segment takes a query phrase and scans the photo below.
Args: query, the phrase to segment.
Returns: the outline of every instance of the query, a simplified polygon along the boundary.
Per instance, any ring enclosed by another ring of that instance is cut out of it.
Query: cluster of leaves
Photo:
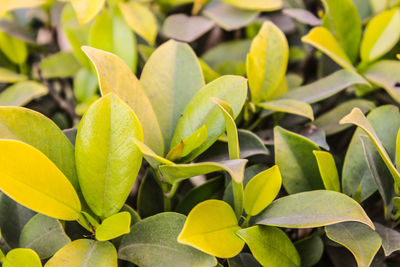
[[[400,235],[396,228],[400,222],[400,54],[400,0],[324,0],[320,1],[278,0],[159,0],[153,1],[83,0],[66,0],[59,2],[48,0],[0,0],[0,235],[0,261],[3,267],[78,266],[272,266],[393,266],[399,265]]]

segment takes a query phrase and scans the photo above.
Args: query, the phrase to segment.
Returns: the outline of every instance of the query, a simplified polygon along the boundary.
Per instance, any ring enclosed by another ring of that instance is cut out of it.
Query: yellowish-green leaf
[[[281,175],[278,166],[274,164],[274,166],[258,174],[251,179],[246,186],[244,192],[244,209],[248,215],[255,216],[268,206],[275,198],[281,189],[282,181]]]
[[[274,100],[260,103],[257,105],[265,109],[288,113],[297,115],[305,117],[311,119],[309,120],[314,120],[314,117],[312,107],[308,103],[300,101],[293,99],[276,99],[278,100]]]
[[[226,202],[219,200],[207,200],[195,206],[189,214],[182,231],[177,239],[181,243],[192,246],[202,251],[220,258],[230,258],[236,256],[242,249],[245,242],[236,235],[236,231],[240,229],[237,219],[233,210]],[[220,218],[217,220],[214,218]]]
[[[53,78],[61,78],[70,77],[77,73],[81,66],[75,57],[73,53],[69,52],[59,52],[43,59],[40,63],[39,66],[43,77],[48,79]]]
[[[58,267],[62,266],[67,267],[100,267],[98,266],[117,267],[118,265],[117,252],[114,246],[109,242],[99,242],[94,240],[86,239],[79,239],[70,243],[57,252],[45,265],[45,267]]]
[[[283,2],[282,0],[249,0],[245,1],[239,0],[222,0],[225,2],[241,9],[245,9],[261,11],[274,11],[279,9],[282,8]]]
[[[1,31],[0,32],[0,49],[10,60],[16,64],[20,64],[21,65],[26,63],[27,55],[28,57],[28,52],[26,44],[22,41],[13,37],[12,37]]]
[[[47,0],[0,0],[0,15],[3,15],[7,12],[18,9],[27,8],[32,8],[40,6],[49,1]]]
[[[246,66],[250,89],[251,93],[252,101],[256,103],[273,99],[287,92],[283,84],[288,62],[289,52],[288,43],[284,34],[280,29],[271,22],[264,22],[257,36],[253,39],[247,59]]]
[[[27,76],[14,72],[5,68],[0,67],[0,83],[12,83],[27,80],[28,78]]]
[[[142,142],[136,139],[134,139],[135,144],[136,144],[140,151],[141,151],[148,162],[153,168],[157,169],[159,164],[164,165],[174,165],[175,163],[165,158],[158,155],[145,144]]]
[[[78,21],[79,21],[81,25],[83,25],[87,23],[93,19],[101,10],[102,9],[105,2],[105,0],[69,0],[71,3],[77,15]]]
[[[0,140],[0,171],[2,179],[0,181],[0,189],[9,196],[21,204],[37,212],[42,213],[48,216],[64,220],[74,220],[78,219],[81,208],[80,200],[72,185],[60,170],[41,152],[35,148],[19,141],[9,140]]]
[[[42,264],[38,255],[32,249],[22,248],[18,248],[12,250],[8,252],[3,262],[3,267],[40,267],[43,265]]]
[[[22,106],[28,103],[32,100],[40,97],[48,93],[48,89],[41,84],[34,81],[23,81],[15,84],[7,88],[0,93],[0,106]]]
[[[116,94],[131,107],[137,116],[143,128],[144,136],[144,143],[147,145],[159,155],[163,155],[164,151],[163,138],[159,123],[149,98],[146,94],[138,80],[126,64],[118,57],[110,53],[90,47],[84,46],[83,50],[94,64],[97,72],[101,91],[103,95],[113,92]]]
[[[331,58],[338,64],[344,68],[350,70],[355,70],[350,60],[337,41],[334,36],[330,33],[328,29],[321,27],[314,27],[306,36],[302,37],[302,41],[311,45],[315,47],[320,50]]]
[[[393,48],[394,45],[399,41],[400,37],[400,8],[395,8],[383,12],[374,17],[368,24],[365,30],[362,41],[361,46],[361,57],[362,61],[366,62],[370,62],[375,60],[382,56]]]
[[[125,211],[126,212],[120,212],[113,215],[105,219],[96,229],[96,239],[100,241],[105,241],[110,240],[128,233],[130,232],[131,216],[129,212]]]
[[[337,170],[335,161],[333,157],[329,152],[323,151],[316,151],[318,150],[314,151],[313,152],[317,160],[318,166],[322,180],[324,184],[325,189],[334,191],[339,192],[341,192],[340,187],[339,175]]]
[[[138,2],[131,2],[124,3],[122,2],[118,4],[123,16],[125,20],[132,30],[144,39],[151,45],[154,45],[157,34],[158,28],[157,22],[156,18],[151,10],[146,6]]]

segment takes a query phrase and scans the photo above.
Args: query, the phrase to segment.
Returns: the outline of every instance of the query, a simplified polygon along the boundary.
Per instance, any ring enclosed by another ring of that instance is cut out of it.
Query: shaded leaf
[[[340,185],[338,170],[337,170],[335,161],[333,157],[329,152],[323,151],[313,151],[314,155],[315,155],[320,173],[325,189],[334,191],[339,192],[341,192]]]
[[[95,96],[98,88],[98,85],[96,77],[91,71],[85,68],[81,68],[76,74],[74,77],[73,85],[74,95],[78,101],[84,102],[90,99],[94,96]]]
[[[382,225],[378,223],[374,223],[375,227],[376,227],[376,231],[380,236],[382,239],[382,247],[385,253],[385,256],[388,256],[394,252],[400,250],[400,234],[399,232],[395,230]]]
[[[230,267],[261,267],[261,266],[253,256],[252,254],[248,253],[241,253],[232,258],[227,259],[229,266]]]
[[[155,176],[154,171],[150,168],[148,168],[139,188],[138,195],[137,204],[137,208],[138,212],[142,218],[144,218],[160,213],[164,211],[164,194],[161,185]]]
[[[0,93],[0,106],[22,106],[28,103],[32,100],[40,97],[48,93],[48,89],[41,84],[33,81],[21,81],[7,88]]]
[[[105,241],[110,240],[130,232],[131,220],[131,216],[129,212],[125,211],[124,212],[120,212],[113,215],[103,220],[101,224],[96,228],[96,239],[100,241]]]
[[[76,74],[79,70],[81,66],[75,57],[71,52],[59,52],[43,59],[39,64],[39,67],[41,71],[42,76],[47,79],[56,78],[63,78],[70,77]],[[59,63],[62,62],[62,64]]]
[[[197,39],[213,28],[214,22],[204,17],[200,16],[188,16],[185,14],[174,14],[166,18],[163,25],[162,32],[169,38],[186,42],[191,42]]]
[[[324,249],[324,244],[321,238],[318,234],[314,234],[311,236],[307,237],[304,239],[298,241],[294,244],[300,256],[301,260],[301,266],[308,267],[314,266],[314,265],[318,263],[323,255]]]
[[[31,44],[36,44],[35,35],[32,31],[21,25],[17,22],[12,20],[4,19],[0,19],[0,30],[9,35],[15,38],[20,40]],[[12,1],[15,2],[17,1]]]
[[[316,17],[314,14],[307,10],[300,8],[286,8],[282,10],[284,14],[302,23],[312,26],[319,26],[322,24],[322,20]]]

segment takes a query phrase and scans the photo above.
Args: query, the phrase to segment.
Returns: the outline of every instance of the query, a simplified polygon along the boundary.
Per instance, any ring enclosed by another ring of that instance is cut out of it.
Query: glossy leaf
[[[95,214],[103,218],[109,217],[120,210],[125,202],[133,185],[142,162],[142,154],[135,144],[133,138],[137,138],[143,141],[143,132],[139,121],[131,109],[114,94],[108,94],[97,101],[91,106],[81,121],[78,131],[76,142],[76,164],[79,180],[83,194],[89,206]]]
[[[394,252],[400,250],[400,233],[396,230],[382,225],[378,223],[375,223],[376,231],[380,236],[382,240],[382,247],[386,256],[388,256]]]
[[[281,30],[271,22],[264,22],[259,32],[252,42],[249,54],[247,56],[246,69],[247,67],[247,76],[249,80],[249,85],[251,92],[252,101],[256,103],[273,99],[287,92],[282,87],[282,83],[284,83],[284,79],[288,62],[289,51],[287,41],[285,36]]]
[[[72,242],[65,246],[54,255],[45,265],[45,267],[57,267],[61,266],[70,267],[93,267],[102,266],[117,267],[117,252],[114,246],[109,242],[100,242],[88,239],[79,239]]]
[[[274,201],[260,214],[256,218],[256,223],[275,226],[291,228],[304,228],[317,227],[349,221],[353,221],[362,223],[374,229],[374,225],[368,217],[360,205],[356,201],[344,194],[333,191],[325,190],[314,190],[314,191],[299,193],[280,198]]]
[[[260,103],[257,105],[265,109],[281,112],[293,114],[305,117],[311,119],[309,120],[314,120],[314,117],[312,107],[308,104],[304,102],[299,101],[292,99],[276,99],[278,100],[274,100]]]
[[[23,81],[15,84],[7,88],[0,93],[0,106],[22,106],[28,103],[32,100],[40,97],[48,93],[48,89],[41,84],[33,81]]]
[[[130,213],[125,211],[126,212],[120,212],[113,215],[103,220],[101,224],[96,228],[96,239],[100,241],[105,241],[110,240],[130,232],[131,217]]]
[[[5,68],[0,67],[0,83],[11,83],[23,81],[28,79],[28,77],[24,75],[14,72]]]
[[[283,4],[281,0],[249,0],[245,2],[244,2],[240,0],[222,0],[225,2],[239,8],[244,9],[254,10],[265,11],[273,11],[277,10],[281,8]]]
[[[298,241],[294,244],[300,256],[301,260],[301,266],[306,267],[310,267],[315,265],[319,262],[323,255],[324,249],[324,244],[321,238],[318,234],[319,233],[315,233],[315,234]]]
[[[7,58],[11,60],[13,63],[21,65],[25,64],[28,54],[28,50],[25,42],[8,35],[0,30],[0,50],[5,54]]]
[[[73,54],[69,52],[59,52],[43,59],[39,65],[43,78],[49,79],[54,78],[60,78],[71,77],[77,73],[81,66]],[[62,62],[62,64],[59,63]]]
[[[334,191],[339,192],[341,192],[340,185],[338,170],[337,170],[335,161],[333,157],[329,152],[323,151],[313,151],[314,155],[315,155],[322,180],[324,184],[325,189]]]
[[[230,206],[227,203],[220,200],[207,200],[195,206],[189,214],[181,233],[178,238],[178,242],[192,246],[200,250],[212,255],[223,258],[229,258],[235,256],[242,250],[244,243],[236,234],[236,231],[240,229],[234,212]],[[214,220],[217,216],[220,220]]]
[[[166,18],[163,25],[162,31],[166,37],[186,42],[191,42],[197,39],[213,28],[214,22],[204,17],[200,16],[188,16],[185,14],[174,14]]]
[[[345,222],[337,224],[324,227],[328,238],[346,247],[352,253],[356,260],[359,267],[369,267],[375,255],[378,251],[381,246],[382,241],[379,235],[369,227],[363,224],[355,222]]]
[[[38,255],[31,249],[21,248],[16,248],[18,249],[14,249],[7,253],[2,265],[4,267],[39,267],[43,266]]]
[[[169,267],[180,266],[214,266],[218,263],[215,258],[188,246],[178,243],[177,238],[185,222],[185,216],[180,214],[168,212],[166,213],[161,213],[143,220],[132,226],[130,234],[124,236],[119,248],[119,258],[144,267],[161,266]]]
[[[74,9],[77,15],[79,21],[81,25],[83,25],[87,23],[93,19],[100,11],[103,7],[105,0],[68,0],[71,2]]]
[[[300,266],[300,257],[293,244],[284,232],[278,228],[274,227],[259,225],[257,225],[249,228],[238,230],[237,233],[246,243],[249,247],[253,255],[257,260],[260,263],[264,266],[280,266],[289,267]]]
[[[0,170],[2,178],[0,182],[0,189],[9,196],[21,204],[31,209],[52,217],[64,220],[77,220],[81,209],[81,205],[77,194],[71,184],[61,171],[41,152],[35,148],[19,141],[11,140],[0,140],[0,150],[4,152],[0,154]]]

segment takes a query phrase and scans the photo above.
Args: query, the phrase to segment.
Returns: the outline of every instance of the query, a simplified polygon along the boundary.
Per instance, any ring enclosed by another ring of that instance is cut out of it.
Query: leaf
[[[246,3],[240,0],[222,0],[225,2],[241,9],[245,9],[263,11],[274,11],[279,9],[283,6],[282,0],[250,0],[246,1]]]
[[[300,267],[300,257],[293,244],[284,232],[278,228],[266,226],[257,225],[249,228],[238,230],[237,233],[248,245],[253,255],[257,260],[260,263],[264,266],[275,266],[292,267],[296,266]]]
[[[200,16],[188,16],[185,14],[176,14],[169,16],[165,19],[162,30],[165,36],[169,38],[186,42],[191,42],[197,39],[209,31],[214,27],[214,22],[204,17]]]
[[[178,266],[215,266],[217,262],[215,258],[188,246],[178,243],[177,238],[185,222],[185,216],[180,214],[169,212],[165,212],[145,219],[132,226],[130,234],[124,236],[119,248],[119,258],[144,267],[159,266],[171,267]]]
[[[315,190],[313,191],[299,193],[280,198],[274,201],[260,214],[256,218],[256,223],[275,226],[291,228],[306,228],[317,227],[334,224],[347,221],[354,221],[362,223],[374,229],[374,225],[368,217],[360,205],[356,201],[344,194],[333,191],[325,190]]]
[[[23,81],[14,84],[6,89],[0,93],[0,106],[22,106],[28,103],[32,100],[40,97],[48,93],[48,89],[41,84],[33,81]]]
[[[94,64],[97,72],[102,96],[112,92],[116,94],[131,107],[137,116],[143,128],[145,140],[144,142],[159,155],[163,155],[164,147],[162,133],[157,118],[151,103],[140,83],[127,66],[120,58],[110,53],[89,47],[83,47],[82,49]]]
[[[5,68],[0,67],[0,83],[11,83],[23,81],[28,79],[28,77],[22,74],[17,73],[12,71]]]
[[[273,99],[287,92],[281,86],[284,79],[288,62],[289,52],[288,43],[284,34],[277,26],[270,22],[264,22],[259,32],[252,42],[249,54],[247,56],[246,66],[252,100],[252,102],[256,103]]]
[[[380,236],[382,239],[382,247],[386,256],[388,256],[394,252],[400,250],[400,233],[394,229],[384,226],[378,223],[375,223],[376,231]]]
[[[82,119],[79,127],[76,142],[76,165],[80,183],[83,194],[91,210],[97,215],[103,218],[109,217],[119,211],[125,202],[133,185],[140,168],[142,160],[142,155],[132,138],[137,138],[143,141],[143,132],[139,121],[134,113],[126,104],[115,95],[111,93],[101,98],[92,105]]]
[[[331,32],[351,61],[354,63],[358,57],[358,53],[361,39],[362,29],[361,20],[355,5],[352,0],[322,0],[325,10],[325,14],[323,18],[322,26],[326,28]]]
[[[160,213],[164,211],[164,193],[161,185],[153,170],[150,168],[148,168],[142,181],[139,188],[137,199],[137,209],[141,217],[144,218]]]
[[[130,213],[125,211],[126,212],[120,212],[110,216],[103,220],[101,224],[96,228],[96,239],[100,241],[105,241],[110,240],[128,233],[130,232],[131,217]]]
[[[146,93],[149,97],[162,131],[164,139],[165,152],[175,146],[183,139],[190,135],[183,136],[171,144],[174,131],[186,107],[195,95],[204,85],[204,79],[202,74],[200,65],[194,52],[189,45],[171,40],[162,45],[153,52],[146,64],[143,70],[140,81]],[[207,124],[207,129],[210,130]],[[204,124],[203,122],[199,127]]]
[[[101,10],[104,6],[105,0],[67,0],[71,2],[74,9],[77,15],[80,24],[83,25],[87,23],[93,19]]]
[[[76,74],[74,77],[73,86],[74,95],[78,101],[83,102],[89,100],[95,96],[98,88],[98,85],[96,77],[91,71],[85,68],[81,68]]]
[[[309,120],[314,120],[314,117],[312,107],[308,104],[304,102],[295,100],[293,99],[276,99],[278,100],[274,100],[260,103],[257,105],[265,109],[288,113],[297,115],[305,117],[311,119]]]
[[[184,139],[193,133],[195,130],[204,125],[207,127],[208,133],[206,141],[183,159],[187,162],[191,161],[208,148],[224,133],[226,127],[223,116],[219,108],[211,99],[211,97],[217,98],[227,103],[232,107],[233,113],[233,117],[236,118],[241,110],[247,95],[247,86],[246,79],[238,76],[227,75],[219,78],[208,84],[197,92],[186,106],[185,110],[177,125],[171,144],[172,147],[178,144],[180,140]]]
[[[322,20],[316,17],[314,14],[307,10],[300,8],[286,8],[281,12],[286,15],[304,24],[306,24],[312,26],[319,26],[322,24]]]
[[[49,0],[1,0],[0,3],[0,15],[3,15],[8,12],[13,10],[25,8],[31,8],[36,7],[42,5],[48,1]]]
[[[215,0],[217,1],[212,1],[206,5],[202,12],[202,14],[212,20],[222,28],[227,31],[237,30],[248,25],[252,22],[258,17],[259,13],[258,11],[246,10],[237,8],[233,6],[223,2],[220,0]]]
[[[36,253],[31,249],[21,248],[16,248],[18,249],[14,249],[7,253],[6,257],[4,259],[2,266],[5,267],[41,267],[42,265],[40,259]]]
[[[153,168],[157,169],[159,164],[174,165],[175,163],[163,157],[159,156],[146,145],[138,140],[136,139],[134,139],[134,141],[139,150],[141,151],[146,159],[146,160]]]
[[[356,260],[359,267],[369,267],[375,255],[378,251],[381,246],[382,241],[378,234],[369,227],[363,224],[358,223],[354,222],[345,222],[337,224],[324,227],[328,238],[346,247],[352,253]]]
[[[41,259],[46,259],[52,256],[60,249],[72,241],[70,239],[64,231],[62,224],[57,220],[46,216],[41,214],[37,214],[29,220],[22,230],[19,242],[19,246],[25,248],[29,248],[33,250],[38,254]]]
[[[35,35],[35,33],[29,29],[27,29],[24,25],[23,27],[20,23],[13,20],[4,19],[0,19],[0,30],[9,35],[15,38],[30,44],[36,44]]]
[[[227,259],[228,263],[229,266],[232,267],[261,267],[261,266],[253,256],[252,254],[243,252],[239,254],[232,258]]]
[[[314,235],[310,236],[298,241],[294,244],[300,256],[301,260],[301,266],[308,267],[310,267],[316,265],[321,259],[323,255],[324,249],[324,244],[321,238],[318,234],[312,234]]]
[[[282,183],[282,179],[277,165],[274,166],[258,174],[251,179],[247,184],[244,191],[244,208],[247,214],[252,216],[256,215],[266,208],[275,198],[278,194],[280,190]]]
[[[361,57],[362,61],[366,62],[370,62],[375,60],[382,56],[392,49],[397,42],[399,41],[400,37],[400,8],[393,8],[393,9],[385,11],[379,14],[373,18],[368,23],[364,33],[361,45]]]
[[[131,29],[140,36],[147,41],[150,45],[154,45],[156,39],[158,27],[156,18],[149,8],[142,4],[138,2],[130,2],[124,3],[120,2],[122,3],[118,3],[119,8],[125,20]]]
[[[178,242],[189,245],[209,254],[222,258],[229,258],[238,254],[242,249],[244,245],[244,241],[242,240],[235,234],[240,228],[234,212],[230,206],[227,203],[220,200],[207,200],[195,206],[189,214],[181,233],[178,238]],[[220,219],[216,221],[217,216]]]
[[[89,46],[109,52],[114,54],[124,61],[130,69],[135,72],[137,63],[136,39],[130,28],[119,13],[106,10],[97,16],[90,29],[89,36]]]
[[[341,192],[340,185],[338,170],[337,170],[335,161],[333,157],[329,152],[323,151],[313,151],[314,155],[316,158],[318,166],[323,183],[326,190],[330,190],[338,192]]]
[[[117,252],[114,246],[109,242],[99,242],[94,240],[86,239],[79,239],[70,243],[57,252],[45,265],[45,267],[57,267],[61,266],[70,267],[76,267],[80,266],[85,267],[93,267],[102,266],[117,267]]]
[[[26,43],[20,40],[8,35],[0,30],[0,49],[6,56],[9,59],[14,63],[20,65],[21,65],[25,64],[28,54]]]
[[[39,64],[39,67],[41,71],[42,76],[47,79],[56,78],[64,78],[73,76],[77,73],[81,66],[75,57],[71,52],[59,52],[43,59]],[[62,62],[62,64],[59,63]]]
[[[0,154],[0,171],[2,178],[0,181],[0,189],[11,198],[23,205],[33,210],[44,214],[48,216],[64,220],[78,220],[81,209],[81,205],[77,194],[71,184],[61,171],[41,152],[35,148],[19,141],[11,140],[0,140],[0,149],[3,153]]]
[[[211,82],[221,76],[220,74],[215,71],[204,62],[205,61],[199,58],[199,62],[201,66],[205,81],[207,83]]]
[[[320,50],[345,69],[352,71],[355,71],[351,61],[343,50],[338,42],[332,34],[326,28],[320,27],[315,27],[305,36],[302,37],[302,41],[315,47]]]
[[[308,139],[300,135],[290,132],[278,126],[274,128],[275,161],[279,168],[282,175],[282,179],[283,185],[289,194],[318,189],[323,189],[323,184],[318,169],[317,162],[313,154],[313,150],[320,150],[318,146]]]
[[[159,167],[164,179],[168,182],[172,184],[195,176],[206,174],[218,171],[224,171],[228,172],[232,179],[238,183],[241,183],[243,179],[243,174],[244,170],[247,160],[243,159],[235,159],[237,160],[232,160],[220,162],[204,162],[187,164],[165,165]]]

